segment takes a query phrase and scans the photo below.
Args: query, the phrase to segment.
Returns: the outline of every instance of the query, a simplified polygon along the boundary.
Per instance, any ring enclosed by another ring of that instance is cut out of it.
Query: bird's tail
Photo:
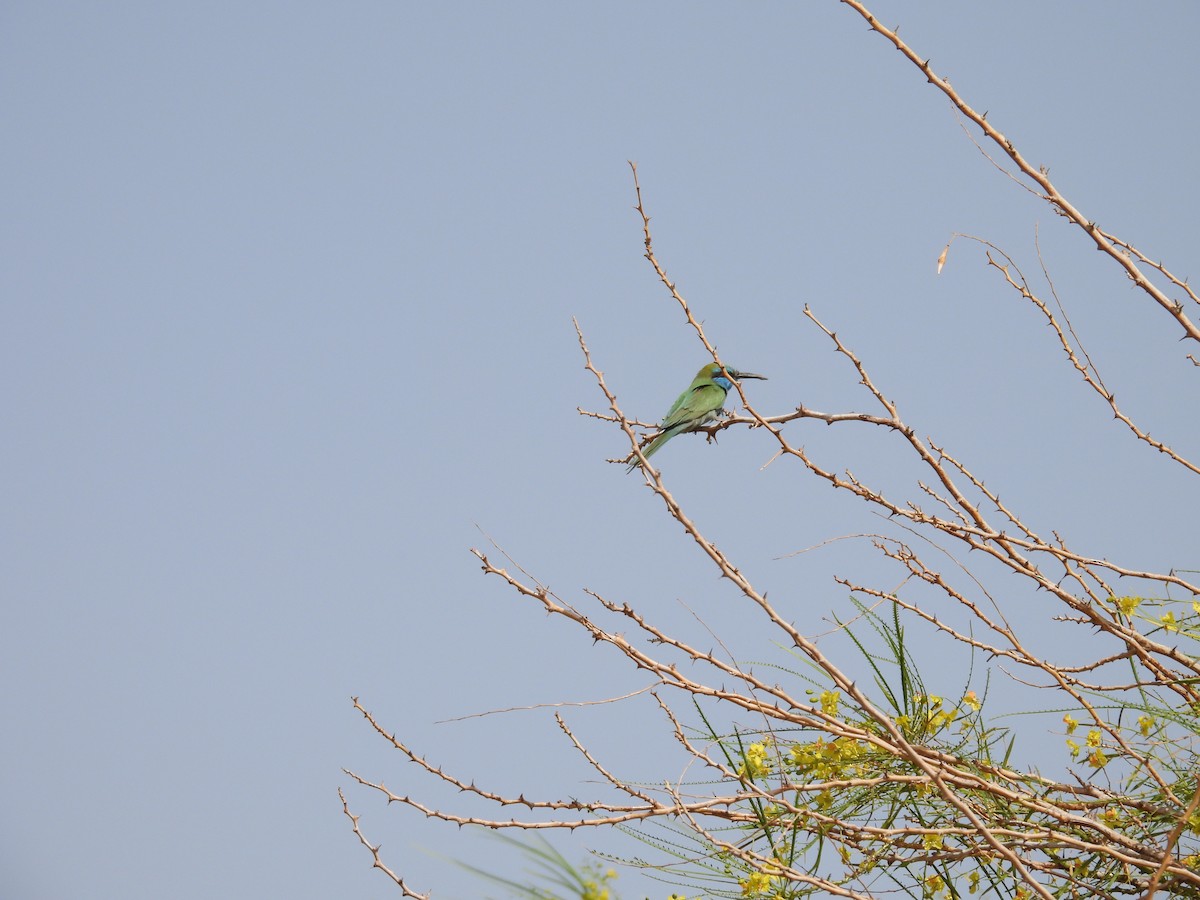
[[[682,429],[668,429],[651,441],[643,451],[643,456],[648,459],[651,456],[664,444],[673,437],[680,433]],[[627,474],[637,469],[641,465],[640,461],[635,459],[627,468]]]

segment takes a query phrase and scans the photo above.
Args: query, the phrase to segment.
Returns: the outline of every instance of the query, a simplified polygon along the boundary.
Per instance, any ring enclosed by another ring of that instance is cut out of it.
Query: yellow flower
[[[854,740],[846,738],[836,738],[829,746],[835,750],[835,754],[840,762],[850,762],[862,756],[864,751],[864,747]]]
[[[1088,757],[1088,763],[1097,769],[1102,768],[1107,764],[1107,758],[1103,751],[1099,749],[1095,749]]]
[[[770,877],[761,872],[755,872],[739,882],[742,890],[743,895],[748,897],[764,893],[770,888]]]
[[[768,752],[765,743],[754,743],[745,749],[744,761],[738,768],[738,776],[751,780],[768,774],[770,770],[770,761],[767,756]]]
[[[935,833],[927,833],[922,836],[922,841],[923,847],[927,850],[931,850],[942,849],[944,845],[944,839],[943,835]]]
[[[1178,631],[1178,625],[1173,611],[1169,611],[1158,618],[1160,621],[1168,631]]]
[[[972,710],[977,711],[981,708],[981,702],[974,691],[968,691],[963,698],[963,704],[971,708]]]
[[[819,696],[822,712],[829,716],[837,716],[838,708],[840,697],[840,692],[823,691]]]
[[[1138,717],[1139,730],[1143,737],[1147,737],[1151,728],[1154,724],[1155,720],[1152,716],[1142,715]]]
[[[1067,739],[1066,744],[1072,755],[1077,755],[1081,747],[1078,743],[1071,739]]]
[[[1186,825],[1189,831],[1194,834],[1200,834],[1200,810],[1196,810],[1186,821]]]
[[[978,870],[973,870],[968,877],[968,883],[969,885],[968,890],[970,894],[976,893],[978,889],[980,878],[980,874]]]
[[[1078,721],[1068,713],[1063,718],[1063,722],[1065,723],[1068,735],[1073,734],[1078,726]]]
[[[930,720],[930,728],[933,733],[939,732],[954,721],[958,715],[958,709],[953,709],[949,710],[942,710],[933,715]]]
[[[615,869],[611,868],[602,873],[595,867],[587,866],[587,877],[583,879],[582,886],[583,890],[580,895],[581,900],[612,900],[612,896],[606,882],[616,879],[618,874]]]
[[[1097,729],[1093,729],[1088,732],[1086,739],[1086,745],[1091,748],[1096,748],[1100,746],[1102,738],[1101,732]]]
[[[1134,597],[1129,596],[1116,599],[1118,607],[1122,613],[1128,616],[1132,615],[1139,605],[1141,601],[1141,597]]]

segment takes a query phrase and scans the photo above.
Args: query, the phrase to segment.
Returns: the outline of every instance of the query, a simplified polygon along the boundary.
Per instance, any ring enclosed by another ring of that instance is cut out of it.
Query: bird
[[[679,434],[698,430],[719,418],[722,413],[727,394],[734,381],[749,379],[767,380],[766,376],[737,370],[714,362],[701,368],[690,385],[674,402],[660,424],[661,433],[651,441],[643,452],[644,457],[649,458],[669,440]],[[627,467],[627,473],[631,472],[641,464],[640,460],[636,460]]]

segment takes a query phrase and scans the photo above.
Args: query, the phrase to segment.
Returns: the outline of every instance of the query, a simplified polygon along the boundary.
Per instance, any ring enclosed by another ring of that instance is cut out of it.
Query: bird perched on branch
[[[660,426],[662,432],[651,441],[642,454],[648,459],[670,439],[678,434],[698,430],[719,418],[723,411],[724,402],[733,382],[748,379],[767,380],[765,376],[739,371],[713,362],[700,369],[688,389],[683,392],[669,409]],[[641,464],[636,460],[627,467],[627,472],[631,472]]]

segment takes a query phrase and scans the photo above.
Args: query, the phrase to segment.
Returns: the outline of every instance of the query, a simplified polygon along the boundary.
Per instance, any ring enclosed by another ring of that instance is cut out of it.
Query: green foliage
[[[811,707],[827,720],[822,727],[717,730],[699,700],[694,705],[700,727],[689,735],[725,773],[725,782],[684,785],[726,800],[720,819],[700,831],[693,821],[624,829],[657,851],[658,861],[607,859],[652,872],[693,896],[786,900],[826,895],[831,884],[861,895],[899,895],[924,898],[1030,897],[1030,889],[980,830],[920,766],[896,752],[889,730],[833,688],[809,688]],[[1196,741],[1200,720],[1194,710],[1170,709],[1151,685],[1104,696],[1104,725],[1080,733],[1077,714],[1062,715],[1070,761],[1108,774],[1110,788],[1064,783],[1009,768],[1016,738],[1010,729],[987,722],[984,700],[967,683],[948,696],[932,691],[910,651],[895,605],[886,619],[856,599],[855,627],[843,625],[873,676],[875,697],[890,711],[892,726],[927,759],[952,762],[955,797],[995,836],[1020,847],[1054,897],[1121,896],[1147,877],[1113,857],[1095,854],[1096,843],[1161,846],[1174,836],[1176,858],[1191,869],[1200,866],[1200,811],[1180,815],[1198,789]],[[588,865],[576,871],[546,843],[518,846],[539,865],[538,877],[566,893],[503,882],[517,897],[616,899],[611,883],[616,873]],[[1174,610],[1179,637],[1195,640],[1195,618],[1167,601],[1154,601],[1156,621]],[[1195,887],[1168,876],[1159,885],[1161,896],[1200,897]]]
[[[498,839],[520,851],[531,864],[528,874],[529,882],[508,879],[460,861],[457,864],[486,880],[505,889],[508,896],[534,900],[619,900],[619,896],[614,892],[613,883],[619,876],[615,869],[588,863],[576,868],[544,838],[533,838],[527,841],[518,840],[504,833],[490,832]]]

